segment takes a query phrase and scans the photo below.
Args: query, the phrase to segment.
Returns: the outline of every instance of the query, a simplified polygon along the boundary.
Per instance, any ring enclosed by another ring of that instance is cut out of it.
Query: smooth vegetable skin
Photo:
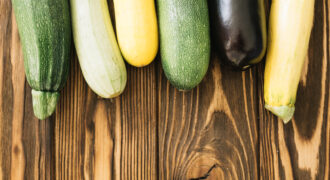
[[[160,50],[163,68],[166,76],[173,86],[181,90],[189,90],[197,86],[202,80],[208,70],[210,55],[210,44],[209,21],[207,2],[207,0],[157,0],[158,8],[160,32]]]
[[[264,4],[264,0],[209,0],[211,27],[215,48],[218,52],[221,58],[221,60],[230,65],[236,69],[244,70],[261,61],[265,54],[267,41],[266,38],[266,25]]]
[[[295,107],[296,95],[304,61],[308,51],[309,41],[313,25],[314,9],[314,0],[273,0],[271,6],[269,30],[269,48],[267,53],[264,83],[264,96],[266,105],[266,108],[282,119],[286,123],[290,121],[294,113]]]
[[[71,27],[70,20],[69,5],[66,0],[12,0],[19,31],[24,57],[24,63],[27,80],[32,89],[33,107],[35,116],[42,120],[50,116],[55,110],[59,95],[59,91],[64,85],[67,79],[69,68],[70,51],[71,43]]]
[[[154,0],[114,0],[116,23],[118,42],[122,53],[124,57],[128,63],[134,66],[139,67],[145,66],[151,63],[154,59],[158,51],[158,28]]]
[[[106,0],[71,0],[71,8],[73,28],[74,41],[80,64],[84,77],[90,87],[95,93],[104,98],[110,98],[115,97],[121,94],[125,88],[127,79],[126,68],[117,43],[111,22],[107,2]]]

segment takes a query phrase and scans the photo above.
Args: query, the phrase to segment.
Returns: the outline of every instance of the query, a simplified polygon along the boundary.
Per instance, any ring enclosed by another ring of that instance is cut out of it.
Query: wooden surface
[[[326,180],[330,179],[330,61],[330,5],[328,0],[316,0],[315,23],[311,39],[309,54],[300,85],[294,120],[286,125],[264,109],[262,94],[264,63],[246,72],[234,72],[220,65],[218,57],[213,52],[209,72],[199,87],[190,92],[179,92],[170,85],[164,76],[159,57],[148,67],[139,69],[128,66],[128,85],[123,95],[112,100],[99,99],[88,87],[82,76],[75,52],[72,53],[71,73],[67,84],[61,93],[61,97],[55,115],[44,121],[37,120],[33,115],[30,88],[25,79],[21,47],[10,0],[0,0],[0,180],[17,179],[161,179],[317,179]]]

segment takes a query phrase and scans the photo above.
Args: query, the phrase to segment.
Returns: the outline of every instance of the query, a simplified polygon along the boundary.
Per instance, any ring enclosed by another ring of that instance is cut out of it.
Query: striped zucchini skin
[[[43,91],[58,91],[63,87],[66,82],[69,70],[69,65],[71,41],[71,29],[70,16],[68,2],[64,0],[12,0],[20,36],[24,57],[24,62],[27,80],[30,85],[34,90]]]
[[[71,27],[69,5],[66,0],[12,0],[19,31],[24,57],[24,63],[27,80],[32,89],[34,114],[40,119],[44,119],[51,115],[55,109],[59,95],[58,91],[63,87],[66,82],[69,70],[69,65],[71,41]]]
[[[174,87],[183,90],[189,90],[197,86],[203,79],[208,69],[210,56],[210,37],[209,20],[207,0],[158,0],[158,6],[160,38],[160,50],[163,68],[166,76]]]
[[[118,46],[111,21],[108,6],[106,0],[70,0],[71,4],[71,8],[73,29],[73,33],[74,41],[81,68],[85,79],[89,86],[95,93],[104,98],[112,98],[120,95],[124,90],[126,85],[127,79],[126,67]]]

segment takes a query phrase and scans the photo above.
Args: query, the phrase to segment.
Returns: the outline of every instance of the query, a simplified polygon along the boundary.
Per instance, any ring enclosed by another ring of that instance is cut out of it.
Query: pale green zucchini
[[[115,97],[121,94],[125,88],[127,79],[126,68],[116,40],[113,28],[111,22],[107,2],[106,0],[71,0],[71,7],[73,30],[74,41],[80,64],[84,77],[90,87],[95,93],[104,98],[110,98]]]

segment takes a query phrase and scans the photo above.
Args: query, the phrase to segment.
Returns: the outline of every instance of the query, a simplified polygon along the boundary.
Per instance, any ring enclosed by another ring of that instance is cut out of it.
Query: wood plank
[[[255,69],[242,73],[219,67],[219,60],[213,53],[210,69],[205,79],[199,87],[190,92],[180,92],[174,89],[168,82],[161,72],[158,81],[160,82],[158,90],[159,102],[158,112],[159,114],[159,179],[195,179],[209,176],[210,179],[258,179],[258,140],[257,99],[256,80],[256,73]]]
[[[83,158],[85,156],[84,151],[89,153],[89,149],[85,149],[84,143],[89,144],[88,137],[90,132],[85,129],[90,127],[93,141],[95,137],[94,130],[94,123],[95,105],[97,104],[96,97],[93,93],[91,93],[83,79],[79,66],[77,58],[75,56],[71,62],[71,71],[66,85],[64,89],[61,93],[60,99],[54,116],[47,121],[54,121],[55,159],[55,161],[56,179],[82,179],[84,176],[84,163],[86,163]],[[90,148],[94,149],[92,143],[89,147]]]
[[[122,152],[121,167],[121,177],[124,179],[157,179],[157,133],[156,129],[157,125],[156,112],[156,75],[155,62],[153,64],[145,68],[138,68],[128,67],[128,73],[130,78],[125,92],[121,97],[122,117],[122,137],[121,139],[122,145],[121,154]]]
[[[11,1],[1,0],[0,3],[0,55],[1,59],[0,72],[0,131],[0,179],[38,179],[44,177],[51,177],[52,162],[52,158],[51,154],[52,150],[52,136],[51,121],[39,121],[34,117],[32,107],[31,90],[25,80],[23,57],[17,27],[11,5]]]
[[[311,39],[309,53],[300,84],[298,92],[296,107],[296,112],[293,121],[286,125],[264,109],[263,95],[261,90],[259,102],[260,106],[260,121],[259,125],[260,129],[260,173],[261,179],[329,179],[329,154],[329,136],[330,132],[329,127],[330,120],[329,111],[330,80],[329,45],[329,35],[330,31],[329,26],[329,0],[316,1],[314,26]],[[260,89],[262,89],[263,81],[263,66],[259,66],[259,79]]]
[[[155,65],[139,69],[128,66],[128,75],[129,79],[125,92],[119,97],[111,100],[107,100],[99,98],[90,90],[84,80],[76,57],[75,56],[68,82],[63,92],[54,118],[55,124],[55,155],[56,177],[62,179],[156,179],[156,165],[157,161],[156,156],[156,100],[155,75]]]
[[[0,123],[0,147],[1,151],[0,156],[0,179],[10,179],[10,171],[11,163],[10,159],[11,155],[11,137],[12,125],[11,121],[12,117],[12,110],[6,107],[12,107],[12,96],[8,97],[10,92],[5,89],[11,89],[12,87],[10,80],[8,82],[8,78],[10,78],[11,71],[10,58],[10,48],[7,47],[10,43],[11,35],[11,21],[12,23],[11,14],[11,8],[6,8],[10,6],[10,2],[4,0],[0,0],[0,33],[1,31],[0,38],[0,55],[1,59],[0,72],[1,79],[0,77],[0,116],[1,114]]]

